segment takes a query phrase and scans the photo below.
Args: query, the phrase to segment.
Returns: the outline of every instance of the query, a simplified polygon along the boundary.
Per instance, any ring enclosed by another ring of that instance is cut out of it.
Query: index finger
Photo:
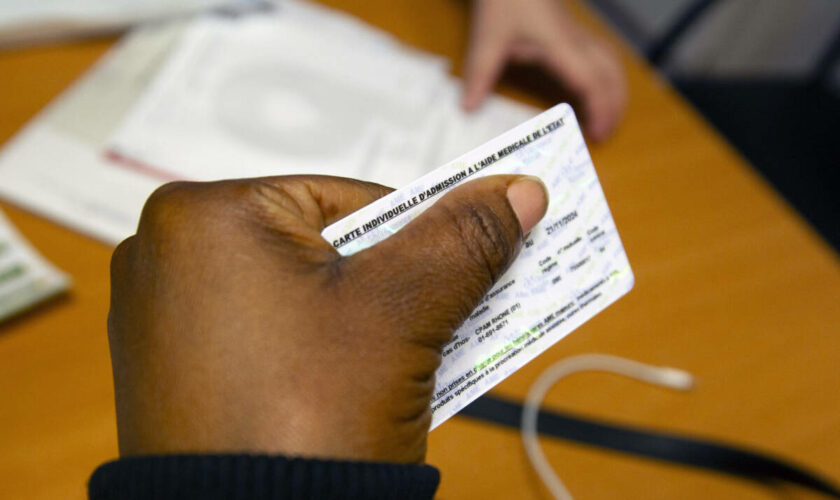
[[[392,192],[393,188],[355,179],[340,177],[312,175],[296,175],[292,176],[270,177],[254,179],[277,190],[277,196],[271,196],[271,201],[300,218],[307,226],[318,231],[380,198]]]

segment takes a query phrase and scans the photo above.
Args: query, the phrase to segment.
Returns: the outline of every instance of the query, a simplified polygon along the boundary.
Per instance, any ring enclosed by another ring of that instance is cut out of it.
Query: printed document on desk
[[[260,0],[0,0],[0,46],[13,45],[115,31],[145,21],[158,20],[168,17],[185,15],[199,10],[223,7],[233,9],[252,8],[264,2]]]
[[[404,46],[391,36],[334,11],[300,2],[284,2],[274,15],[243,16],[233,20],[207,16],[191,25],[165,66],[108,143],[116,159],[173,178],[211,180],[224,178],[311,173],[352,177],[392,186],[404,185],[446,159],[458,155],[536,114],[537,110],[495,96],[478,112],[469,116],[459,108],[460,84],[448,75],[448,61]]]
[[[253,12],[236,16],[205,16],[192,21],[163,23],[137,29],[118,43],[101,61],[6,144],[0,155],[0,196],[112,245],[133,234],[145,199],[158,185],[173,179],[201,180],[300,173],[340,175],[374,181],[397,187],[421,175],[447,157],[456,156],[537,113],[534,109],[495,95],[480,112],[467,115],[458,106],[459,83],[447,74],[447,60],[405,46],[392,36],[343,13],[307,3],[285,1],[276,12]]]
[[[36,252],[17,231],[0,211],[0,322],[31,307],[44,300],[67,289],[69,285],[69,278],[54,267]]]
[[[134,233],[142,206],[148,195],[163,181],[137,171],[117,167],[107,160],[103,152],[107,138],[121,118],[142,91],[166,55],[169,48],[177,39],[181,29],[179,23],[168,23],[140,29],[122,40],[86,74],[44,109],[6,144],[0,154],[0,196],[22,207],[52,219],[61,224],[110,244],[115,244]]]

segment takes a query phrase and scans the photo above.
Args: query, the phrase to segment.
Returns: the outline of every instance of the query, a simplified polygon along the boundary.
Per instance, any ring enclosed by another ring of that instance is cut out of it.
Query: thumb
[[[359,284],[369,303],[375,301],[382,320],[395,323],[395,330],[410,336],[413,341],[437,347],[445,343],[509,266],[518,253],[523,237],[544,216],[548,201],[547,191],[538,178],[526,176],[501,175],[481,178],[455,188],[396,234],[373,246],[348,258],[346,264],[351,276],[361,277],[349,281]]]

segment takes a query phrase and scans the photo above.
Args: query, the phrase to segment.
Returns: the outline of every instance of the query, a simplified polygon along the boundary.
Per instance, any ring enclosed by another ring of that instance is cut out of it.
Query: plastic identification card
[[[375,244],[399,230],[454,187],[482,176],[498,174],[525,174],[539,177],[549,189],[550,199],[546,215],[530,232],[518,257],[444,347],[442,364],[436,374],[436,386],[431,403],[434,428],[629,291],[635,280],[574,113],[568,104],[560,104],[550,109],[326,228],[321,234],[343,255],[349,255]]]

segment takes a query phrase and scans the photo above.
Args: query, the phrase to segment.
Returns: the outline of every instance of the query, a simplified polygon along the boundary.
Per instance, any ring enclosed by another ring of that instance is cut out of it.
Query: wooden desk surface
[[[626,49],[622,49],[632,93],[624,125],[610,142],[592,147],[592,154],[636,275],[635,290],[500,385],[495,393],[521,398],[534,378],[553,361],[576,353],[603,352],[690,370],[700,378],[696,391],[679,395],[606,375],[578,375],[563,383],[548,396],[549,405],[638,424],[728,440],[786,456],[840,481],[840,263],[836,256],[743,160],[662,81]],[[98,463],[116,455],[115,425],[105,323],[108,304],[108,265],[110,248],[6,204],[0,204],[18,227],[45,255],[75,278],[72,294],[0,328],[0,497],[37,499],[84,498],[86,477]],[[735,479],[628,457],[545,438],[546,453],[574,494],[580,499],[613,498],[819,498],[800,491],[777,492]],[[529,468],[516,431],[456,416],[430,435],[429,462],[443,470],[440,498],[548,498]],[[0,143],[5,140],[106,50],[109,39],[0,53]],[[448,0],[409,2],[331,0],[326,2],[345,9],[419,47],[451,57],[459,68],[467,34],[467,3]],[[539,104],[548,105],[510,87],[505,93]]]

